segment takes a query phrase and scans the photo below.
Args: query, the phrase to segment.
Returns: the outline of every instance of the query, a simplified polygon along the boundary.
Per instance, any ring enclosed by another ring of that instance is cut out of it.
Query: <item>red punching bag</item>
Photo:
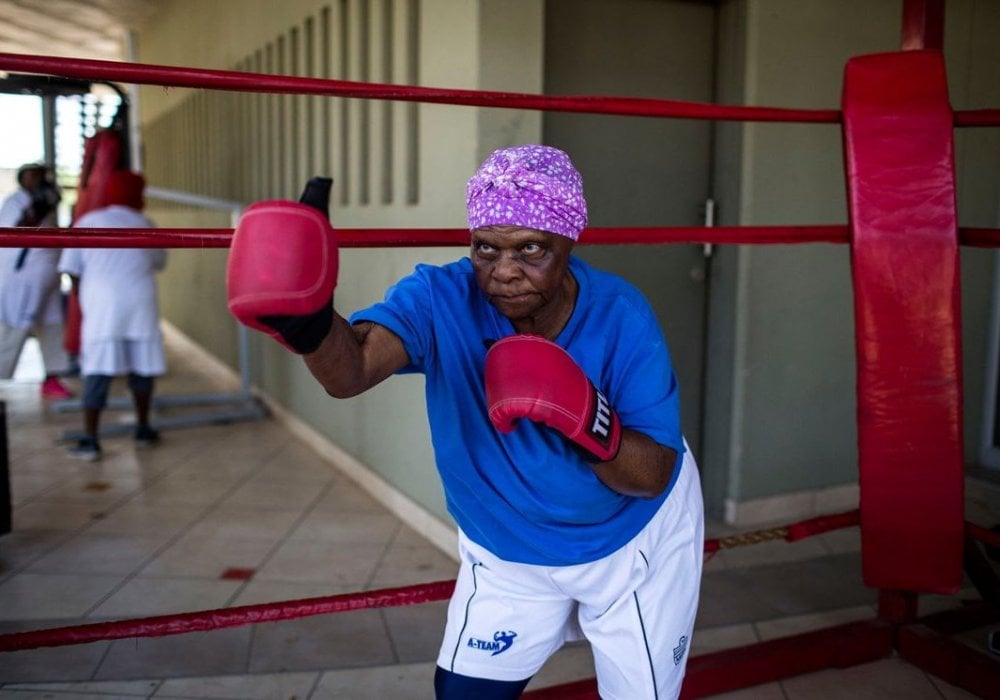
[[[959,270],[952,111],[949,104],[943,56],[935,50],[859,56],[846,65],[843,98],[844,139],[852,242],[852,270],[855,298],[862,559],[865,583],[874,588],[921,592],[954,593],[962,582],[964,486]]]

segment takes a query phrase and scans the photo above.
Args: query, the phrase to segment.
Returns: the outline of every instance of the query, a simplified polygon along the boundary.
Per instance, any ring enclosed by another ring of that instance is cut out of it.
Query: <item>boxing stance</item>
[[[677,385],[664,338],[647,300],[623,279],[595,269],[570,253],[588,218],[581,177],[563,151],[530,144],[493,152],[468,183],[466,195],[471,242],[469,256],[442,266],[421,265],[387,291],[384,301],[344,319],[332,307],[338,264],[335,237],[325,213],[330,180],[311,180],[300,203],[266,202],[250,206],[236,229],[227,274],[230,309],[243,323],[267,333],[304,359],[311,372],[331,396],[346,398],[361,393],[395,373],[422,372],[436,461],[450,513],[458,526],[461,565],[437,662],[435,689],[439,698],[515,698],[549,657],[567,641],[585,637],[591,645],[601,698],[667,698],[679,695],[694,624],[701,573],[704,519],[697,467],[681,435]]]

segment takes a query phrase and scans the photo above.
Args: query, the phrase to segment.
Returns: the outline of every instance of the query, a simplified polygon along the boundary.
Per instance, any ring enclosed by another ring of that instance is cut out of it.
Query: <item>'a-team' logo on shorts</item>
[[[514,638],[517,636],[516,632],[510,631],[499,631],[494,633],[492,641],[471,637],[468,639],[467,646],[474,649],[492,652],[490,656],[495,656],[507,650],[513,643]]]

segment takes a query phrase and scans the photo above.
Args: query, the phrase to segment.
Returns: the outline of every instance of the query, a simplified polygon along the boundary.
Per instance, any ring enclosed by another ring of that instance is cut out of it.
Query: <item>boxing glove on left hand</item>
[[[332,299],[338,272],[338,250],[335,236],[328,219],[329,190],[333,181],[328,178],[312,178],[307,185],[299,202],[267,201],[252,204],[241,217],[234,234],[227,264],[227,288],[229,309],[237,319],[246,325],[269,334],[293,352],[305,354],[315,351],[329,332],[333,321]]]
[[[618,415],[569,354],[561,347],[539,336],[515,335],[501,339],[492,345],[485,358],[485,388],[490,419],[500,432],[513,432],[517,419],[525,418],[542,423],[557,430],[585,451],[588,461],[603,462],[613,460],[617,455],[621,444],[622,430]]]

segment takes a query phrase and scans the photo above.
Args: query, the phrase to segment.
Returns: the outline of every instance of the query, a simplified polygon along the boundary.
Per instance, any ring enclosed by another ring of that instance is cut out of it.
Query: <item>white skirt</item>
[[[132,372],[145,376],[158,376],[164,374],[166,370],[165,355],[161,338],[157,337],[140,340],[113,339],[85,342],[81,348],[80,365],[82,375],[100,375],[117,376]]]

